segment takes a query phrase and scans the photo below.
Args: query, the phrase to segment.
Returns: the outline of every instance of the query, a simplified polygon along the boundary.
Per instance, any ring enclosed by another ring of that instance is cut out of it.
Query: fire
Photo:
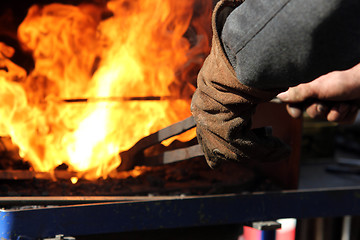
[[[69,5],[56,3],[43,6],[34,5],[30,8],[26,17],[18,29],[18,39],[23,49],[31,53],[35,62],[33,70],[24,69],[9,59],[15,53],[13,48],[0,42],[0,60],[5,70],[0,70],[0,136],[9,136],[19,148],[25,160],[29,161],[36,171],[52,171],[63,162],[69,166],[69,170],[79,172],[81,176],[91,179],[108,176],[120,163],[119,152],[127,150],[141,138],[151,133],[189,116],[189,107],[192,88],[188,78],[191,74],[191,69],[200,65],[209,48],[207,33],[210,17],[211,1],[141,0],[112,0],[101,6],[93,4]],[[61,99],[122,97],[123,96],[174,96],[175,100],[157,101],[94,101],[74,103],[64,103]],[[201,17],[193,10],[195,5],[203,7]],[[196,32],[196,40],[186,37],[190,33],[189,29]]]

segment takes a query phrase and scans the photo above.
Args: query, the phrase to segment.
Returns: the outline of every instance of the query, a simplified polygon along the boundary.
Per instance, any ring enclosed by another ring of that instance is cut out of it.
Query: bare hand
[[[320,77],[308,83],[298,85],[298,86],[290,88],[285,92],[279,94],[278,98],[284,102],[288,103],[287,109],[290,115],[294,117],[300,117],[304,109],[310,117],[318,119],[325,119],[329,121],[340,122],[344,123],[353,122],[356,116],[359,104],[360,96],[360,64],[359,64],[352,68],[344,71],[334,71]]]

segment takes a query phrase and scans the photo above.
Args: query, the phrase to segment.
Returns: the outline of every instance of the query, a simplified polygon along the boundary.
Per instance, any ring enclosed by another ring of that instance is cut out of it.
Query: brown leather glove
[[[192,99],[191,110],[197,124],[197,133],[198,141],[202,146],[207,162],[210,167],[214,168],[223,160],[232,160],[251,164],[254,161],[268,161],[281,160],[289,155],[289,148],[276,138],[269,136],[258,134],[251,130],[251,118],[258,103],[268,101],[278,94],[274,92],[263,91],[245,86],[236,77],[235,73],[224,52],[220,42],[218,29],[221,29],[221,20],[222,14],[230,8],[240,5],[242,1],[220,1],[217,5],[214,10],[212,21],[213,36],[211,53],[206,59],[198,76],[198,87]]]

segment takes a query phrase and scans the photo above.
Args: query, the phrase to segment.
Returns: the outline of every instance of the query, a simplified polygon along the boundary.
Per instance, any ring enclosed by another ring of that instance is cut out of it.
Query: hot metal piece
[[[191,147],[182,148],[174,150],[166,151],[156,156],[147,158],[139,161],[139,164],[142,165],[153,166],[157,165],[168,164],[177,162],[191,159],[195,157],[203,156],[204,154],[199,144],[195,144],[197,145],[189,146]]]
[[[203,154],[200,151],[200,146],[193,146],[189,148],[180,149],[169,152],[165,152],[158,157],[143,159],[143,151],[148,148],[174,136],[178,135],[195,127],[195,122],[192,116],[182,121],[178,122],[158,131],[143,138],[138,141],[133,147],[126,151],[119,153],[122,160],[120,165],[117,170],[121,171],[128,170],[134,167],[137,162],[142,161],[142,164],[149,165],[155,165],[162,164],[184,160],[192,158]]]

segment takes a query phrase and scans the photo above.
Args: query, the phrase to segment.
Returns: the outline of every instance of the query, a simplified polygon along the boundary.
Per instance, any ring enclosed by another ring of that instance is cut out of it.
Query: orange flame
[[[189,100],[192,93],[191,81],[184,79],[191,75],[191,69],[200,66],[209,49],[206,30],[209,26],[210,5],[202,3],[202,16],[194,16],[193,7],[200,2],[193,0],[183,1],[171,0],[155,1],[151,0],[143,1],[111,0],[104,6],[97,6],[90,4],[74,5],[52,4],[45,6],[32,6],[23,22],[18,29],[18,38],[24,49],[32,53],[35,63],[34,69],[29,73],[9,60],[14,51],[10,46],[0,45],[0,59],[6,64],[8,71],[0,71],[0,136],[10,135],[14,143],[18,145],[24,158],[30,162],[36,171],[51,171],[64,162],[70,170],[79,172],[83,177],[90,178],[107,177],[120,163],[119,152],[126,150],[142,137],[189,116]],[[114,96],[175,96],[180,100],[162,101],[111,101],[65,104],[59,99],[109,97]],[[189,29],[195,29],[197,39],[192,42],[184,35],[189,34]]]

